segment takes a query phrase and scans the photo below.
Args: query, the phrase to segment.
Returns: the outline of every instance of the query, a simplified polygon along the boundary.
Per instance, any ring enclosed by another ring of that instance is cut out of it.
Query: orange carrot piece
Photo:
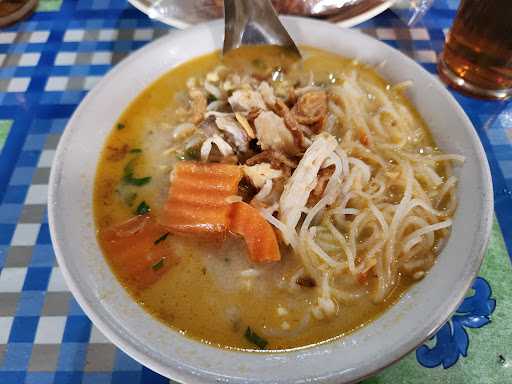
[[[214,163],[184,162],[177,163],[169,192],[169,197],[164,210],[164,215],[161,219],[161,224],[167,227],[171,232],[186,235],[198,235],[221,238],[227,234],[230,206],[226,201],[226,197],[237,194],[239,183],[242,177],[242,171],[240,167],[233,165]]]
[[[164,240],[156,241],[169,233],[168,229],[160,225],[149,215],[139,215],[119,225],[100,230],[98,236],[101,245],[114,269],[122,279],[131,281],[138,289],[143,289],[155,283],[168,269],[173,260],[173,251]]]
[[[274,231],[272,227],[261,215],[257,209],[246,203],[242,202],[232,204],[230,230],[235,233],[241,235],[244,239],[248,249],[249,257],[253,262],[268,262],[279,261],[281,258],[277,239]]]

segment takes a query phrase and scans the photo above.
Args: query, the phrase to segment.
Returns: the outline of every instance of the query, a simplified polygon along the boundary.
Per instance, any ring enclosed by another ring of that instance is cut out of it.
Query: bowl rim
[[[148,44],[130,55],[110,70],[84,98],[71,117],[62,136],[55,154],[50,175],[48,195],[48,215],[51,238],[60,270],[70,290],[86,314],[104,335],[118,347],[132,357],[162,375],[184,382],[210,382],[216,380],[223,381],[233,379],[233,382],[247,382],[238,377],[232,378],[207,372],[204,376],[197,376],[197,372],[190,372],[180,367],[169,367],[152,357],[137,349],[135,343],[122,337],[113,325],[105,321],[95,310],[81,291],[76,277],[71,272],[59,241],[57,222],[58,211],[55,209],[58,198],[58,189],[63,165],[61,160],[65,152],[64,145],[70,138],[76,125],[75,120],[87,108],[87,104],[94,98],[103,84],[107,84],[121,69],[129,67],[133,61],[160,45],[201,28],[218,25],[219,20],[201,24],[184,31],[175,31]],[[479,237],[481,241],[479,247],[474,253],[478,255],[471,277],[464,281],[463,289],[451,295],[450,305],[446,306],[445,315],[432,322],[432,327],[425,331],[424,337],[402,342],[400,346],[372,365],[368,363],[356,368],[363,371],[354,382],[371,376],[402,358],[435,333],[449,318],[456,310],[464,298],[480,268],[491,232],[493,212],[493,190],[490,170],[483,147],[471,122],[464,111],[447,89],[438,82],[437,87],[452,110],[465,121],[466,130],[471,139],[483,178],[482,183],[483,188],[482,197],[486,214],[481,217]],[[421,71],[426,72],[420,65],[399,51],[374,38],[335,26],[326,22],[299,17],[283,16],[284,24],[291,23],[318,25],[328,24],[339,31],[343,31],[349,35],[356,33],[363,39],[371,40],[389,50],[399,52],[401,59]],[[343,379],[344,372],[338,371],[334,372],[330,371],[326,376],[316,377],[312,380],[335,382]]]

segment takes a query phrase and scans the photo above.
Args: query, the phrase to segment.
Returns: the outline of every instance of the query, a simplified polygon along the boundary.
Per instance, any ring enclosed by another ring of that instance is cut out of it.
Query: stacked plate
[[[321,17],[345,27],[353,26],[368,20],[392,6],[393,0],[272,0],[275,7],[281,14]],[[131,4],[152,18],[156,19],[176,28],[185,28],[195,24],[223,17],[223,0],[128,0]]]

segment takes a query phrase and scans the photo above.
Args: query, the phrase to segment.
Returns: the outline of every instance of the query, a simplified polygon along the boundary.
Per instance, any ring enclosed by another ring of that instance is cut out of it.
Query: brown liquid
[[[497,91],[495,97],[501,98],[512,95],[512,4],[510,0],[462,0],[453,25],[448,36],[440,65],[440,76],[454,87],[485,96],[493,97],[493,91]],[[454,81],[453,75],[462,79],[464,81]],[[487,94],[485,90],[492,91]],[[478,92],[479,88],[483,92]],[[447,72],[451,72],[452,76]]]

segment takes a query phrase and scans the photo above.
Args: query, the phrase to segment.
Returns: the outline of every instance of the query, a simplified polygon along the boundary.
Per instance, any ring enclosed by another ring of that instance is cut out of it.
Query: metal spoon
[[[243,45],[250,44],[254,45],[267,44],[281,46],[291,51],[301,57],[300,51],[280,21],[276,12],[274,9],[270,0],[224,0],[225,28],[225,32],[223,50],[224,54]]]

